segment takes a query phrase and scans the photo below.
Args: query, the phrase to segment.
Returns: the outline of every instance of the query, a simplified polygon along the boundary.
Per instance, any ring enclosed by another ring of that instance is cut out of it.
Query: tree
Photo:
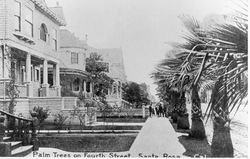
[[[149,89],[146,83],[141,83],[140,86],[140,91],[142,102],[142,103],[146,105],[150,104],[150,98],[149,100],[150,96],[150,93],[149,95],[148,89]]]
[[[100,101],[104,103],[106,103],[105,101],[108,89],[112,86],[113,81],[106,73],[108,68],[107,63],[103,62],[103,60],[101,57],[101,55],[99,55],[96,53],[91,53],[89,57],[86,60],[86,70],[89,74],[89,78],[90,80],[93,84],[93,92],[94,96],[99,97]]]
[[[214,129],[212,144],[212,155],[215,157],[233,157],[233,148],[230,133],[230,124],[232,112],[237,112],[238,109],[243,106],[243,102],[247,96],[247,69],[248,71],[247,62],[248,54],[247,41],[248,37],[247,35],[248,31],[247,16],[247,2],[241,1],[239,14],[233,17],[233,21],[230,19],[221,24],[214,24],[207,30],[198,29],[194,27],[196,23],[192,23],[188,22],[186,26],[192,26],[187,28],[191,31],[191,36],[186,37],[188,43],[176,48],[182,49],[177,56],[185,56],[185,60],[179,60],[183,62],[180,66],[181,71],[176,75],[182,78],[178,78],[177,83],[183,83],[187,76],[190,81],[192,93],[192,119],[201,118],[200,105],[200,101],[198,91],[200,87],[212,88],[212,95],[206,112],[208,120],[211,116],[212,117]],[[166,77],[166,68],[159,72],[161,83],[164,81],[164,74]],[[192,65],[196,65],[200,67],[189,67]],[[178,61],[178,58],[174,58],[175,62],[179,62]],[[192,122],[192,126],[197,125]],[[171,78],[175,79],[174,74]],[[168,70],[169,73],[172,70]]]
[[[177,123],[177,127],[183,129],[189,129],[189,124],[187,111],[186,106],[186,102],[185,95],[186,89],[179,87],[180,83],[176,83],[180,75],[181,70],[180,69],[181,64],[184,58],[183,57],[185,56],[172,56],[174,57],[162,60],[160,64],[156,67],[156,71],[154,72],[153,72],[152,76],[155,80],[158,85],[158,91],[160,91],[161,96],[160,96],[163,100],[167,101],[170,105],[169,112],[170,113],[174,123],[178,122]],[[171,53],[175,53],[178,51],[176,50],[171,50]]]
[[[106,96],[108,93],[108,89],[112,87],[112,83],[115,81],[109,77],[106,73],[107,73],[108,69],[107,63],[103,62],[103,60],[101,57],[101,55],[99,55],[96,53],[91,53],[89,57],[86,60],[86,70],[89,74],[89,78],[93,84],[93,88],[94,100],[96,100],[97,110],[99,110],[104,117],[105,121],[106,119],[107,111],[111,110],[109,105],[106,100]]]
[[[133,104],[137,107],[142,106],[143,104],[147,104],[151,101],[147,98],[149,98],[147,91],[146,89],[145,91],[145,84],[143,84],[139,85],[138,83],[134,82],[128,82],[130,83],[126,83],[123,87],[124,94],[123,95],[124,100],[125,100]]]
[[[241,103],[247,98],[247,73],[248,69],[247,65],[248,51],[247,43],[248,37],[247,8],[247,4],[242,0],[240,6],[242,11],[238,11],[239,15],[234,16],[233,21],[230,19],[221,24],[214,25],[211,29],[204,32],[207,36],[205,37],[198,36],[196,37],[203,40],[205,49],[197,51],[190,51],[194,58],[201,56],[202,61],[201,66],[196,76],[196,81],[201,80],[202,75],[211,75],[215,77],[213,82],[211,99],[206,112],[208,114],[207,119],[212,117],[214,130],[211,148],[213,157],[233,157],[233,147],[230,134],[230,124],[232,113],[237,111],[240,107],[245,106]]]
[[[234,16],[233,21],[230,19],[221,24],[214,25],[208,30],[202,32],[205,36],[198,35],[201,31],[199,30],[193,30],[196,32],[195,37],[197,39],[202,43],[203,48],[198,50],[192,49],[184,49],[188,54],[187,59],[182,63],[191,65],[195,59],[200,59],[199,63],[200,67],[195,70],[197,70],[193,79],[192,80],[192,88],[195,88],[196,84],[204,79],[208,79],[214,81],[209,83],[212,88],[212,95],[206,113],[207,114],[206,118],[208,119],[212,117],[214,130],[211,148],[213,157],[233,157],[233,147],[230,134],[230,122],[232,113],[237,111],[240,107],[245,106],[241,103],[247,98],[247,76],[248,66],[247,68],[248,50],[247,43],[248,37],[247,8],[247,3],[241,1],[240,7],[242,11],[238,11],[239,15]],[[198,96],[194,92],[193,97]]]

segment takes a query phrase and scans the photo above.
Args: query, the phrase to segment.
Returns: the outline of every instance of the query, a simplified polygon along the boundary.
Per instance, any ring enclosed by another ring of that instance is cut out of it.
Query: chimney
[[[85,40],[87,44],[88,38],[88,34],[85,34]]]
[[[59,6],[59,2],[57,0],[56,5],[58,8]]]

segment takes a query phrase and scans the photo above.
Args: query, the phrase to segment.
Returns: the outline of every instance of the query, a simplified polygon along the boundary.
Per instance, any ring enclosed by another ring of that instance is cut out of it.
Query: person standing
[[[152,107],[152,104],[150,104],[149,107],[149,115],[151,118],[153,109]]]
[[[155,107],[155,109],[157,117],[159,117],[159,108],[157,104]]]
[[[163,111],[161,103],[159,103],[159,116],[161,117],[163,115]]]

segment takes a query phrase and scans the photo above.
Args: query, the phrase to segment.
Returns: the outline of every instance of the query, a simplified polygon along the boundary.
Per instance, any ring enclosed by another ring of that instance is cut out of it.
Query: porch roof
[[[90,74],[89,73],[85,71],[77,69],[69,68],[60,68],[60,74],[65,74],[74,75],[78,75],[86,77]]]
[[[8,46],[13,47],[19,50],[29,53],[33,56],[37,57],[37,58],[45,60],[43,59],[45,59],[49,61],[50,62],[56,63],[58,64],[61,62],[56,58],[54,57],[44,53],[42,53],[38,51],[25,46],[26,45],[22,45],[18,43],[8,40],[8,41],[5,42],[7,43],[0,43],[0,45],[2,45],[6,44]]]

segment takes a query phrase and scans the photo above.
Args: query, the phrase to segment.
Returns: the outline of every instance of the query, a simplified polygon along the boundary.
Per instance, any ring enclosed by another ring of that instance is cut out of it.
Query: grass
[[[82,135],[66,135],[44,136],[39,136],[40,146],[43,147],[50,147],[60,149],[65,151],[74,152],[115,152],[128,151],[136,137],[137,134],[104,134],[106,135],[100,134],[88,134],[84,135],[80,134]]]

